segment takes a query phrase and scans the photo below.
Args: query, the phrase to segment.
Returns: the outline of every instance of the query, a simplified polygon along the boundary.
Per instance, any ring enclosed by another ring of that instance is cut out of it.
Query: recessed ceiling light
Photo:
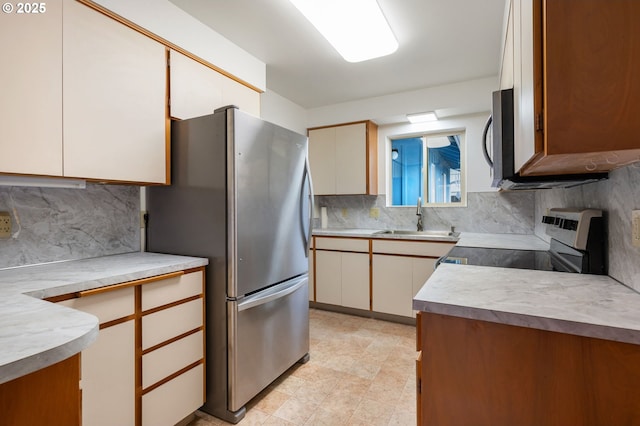
[[[302,13],[344,58],[347,62],[359,62],[387,55],[397,51],[398,43],[376,0],[289,0],[293,5]]]
[[[438,118],[435,112],[423,112],[421,113],[407,114],[407,119],[412,123],[416,123],[432,121],[436,121]]]

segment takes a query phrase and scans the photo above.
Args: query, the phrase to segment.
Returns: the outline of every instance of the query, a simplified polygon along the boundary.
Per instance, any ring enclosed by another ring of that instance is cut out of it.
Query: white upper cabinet
[[[2,64],[0,71],[0,172],[9,173],[34,174],[62,176],[62,75],[62,2],[57,1],[46,3],[46,13],[30,14],[0,13],[0,37],[3,41],[2,48]]]
[[[362,194],[373,195],[377,194],[377,126],[373,123],[369,121],[328,127],[309,129],[309,159],[315,195],[323,195]]]
[[[162,44],[125,26],[118,22],[75,1],[67,1],[64,8],[63,44],[64,132],[64,175],[72,177],[148,183],[168,183],[167,168],[167,83],[166,50]]]
[[[184,119],[211,114],[215,109],[228,105],[235,105],[241,110],[260,117],[260,94],[254,90],[249,88],[179,52],[171,50],[170,55],[170,113],[173,118]]]

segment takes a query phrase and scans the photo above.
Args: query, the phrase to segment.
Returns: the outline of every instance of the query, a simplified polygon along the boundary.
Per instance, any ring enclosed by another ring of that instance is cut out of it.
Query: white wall
[[[93,0],[97,3],[172,43],[207,61],[225,71],[261,90],[266,90],[266,65],[248,53],[167,0],[137,0],[133,1],[113,0]]]
[[[378,188],[379,194],[387,194],[387,175],[390,169],[390,160],[387,154],[390,150],[391,138],[406,135],[415,135],[419,133],[428,133],[465,130],[465,148],[466,192],[483,192],[496,191],[491,186],[491,178],[490,169],[483,157],[481,141],[483,131],[489,112],[470,115],[453,117],[431,122],[415,124],[404,123],[380,126],[378,130]]]
[[[266,120],[305,135],[307,134],[307,110],[272,91],[267,89],[261,96],[261,117]]]
[[[442,118],[491,111],[491,93],[498,88],[497,76],[492,77],[445,85],[406,92],[321,107],[308,110],[308,127],[312,127],[364,120],[373,120],[379,125],[406,122],[406,114],[415,112],[434,111]]]

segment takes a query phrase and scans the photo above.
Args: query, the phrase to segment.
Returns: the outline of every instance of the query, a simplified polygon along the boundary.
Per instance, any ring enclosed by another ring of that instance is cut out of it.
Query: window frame
[[[392,148],[392,141],[398,139],[417,138],[424,137],[425,141],[422,148],[423,162],[422,183],[425,195],[422,201],[422,207],[467,207],[467,201],[466,178],[468,172],[466,162],[466,129],[455,128],[442,130],[414,132],[390,135],[386,137],[385,151],[386,165],[386,203],[387,207],[400,208],[416,208],[416,204],[400,205],[393,205]],[[426,138],[430,137],[447,136],[457,135],[460,140],[460,187],[461,199],[459,202],[441,203],[433,203],[427,202],[429,187],[428,173],[425,173],[429,163],[428,150],[426,142]]]

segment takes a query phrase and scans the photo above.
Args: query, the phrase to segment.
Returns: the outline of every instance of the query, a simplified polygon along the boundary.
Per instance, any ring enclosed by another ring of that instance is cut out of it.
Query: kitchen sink
[[[379,234],[392,234],[413,236],[436,237],[455,237],[460,236],[458,232],[447,231],[437,230],[426,230],[422,231],[406,230],[383,230],[376,233]]]

